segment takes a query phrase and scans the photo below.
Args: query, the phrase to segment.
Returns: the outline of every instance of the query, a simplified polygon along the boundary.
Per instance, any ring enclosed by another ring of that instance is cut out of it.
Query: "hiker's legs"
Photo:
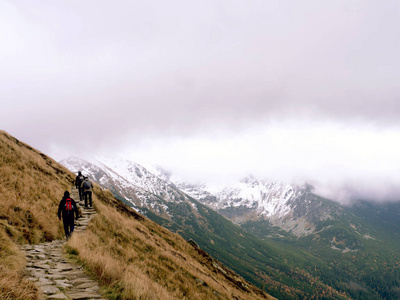
[[[88,206],[88,192],[84,192],[85,207],[86,209]]]
[[[92,191],[90,191],[88,192],[89,200],[89,204],[91,208],[92,206]]]
[[[70,235],[69,226],[69,222],[68,218],[67,218],[63,216],[63,224],[66,237],[68,239]]]
[[[73,233],[74,229],[74,217],[72,217],[69,224],[70,228],[70,235]]]
[[[83,199],[83,192],[81,187],[79,185],[78,189],[79,193],[79,198],[81,202]]]
[[[71,215],[67,215],[63,216],[63,222],[65,234],[68,240],[74,230],[74,216],[72,213]]]

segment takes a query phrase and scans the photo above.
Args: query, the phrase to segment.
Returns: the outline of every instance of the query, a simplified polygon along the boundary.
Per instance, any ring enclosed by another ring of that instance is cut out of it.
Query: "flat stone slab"
[[[99,299],[103,297],[98,294],[99,293],[91,292],[79,292],[75,293],[72,293],[74,294],[68,293],[68,297],[69,297],[74,300],[80,300],[95,299]]]
[[[88,277],[79,277],[77,278],[76,278],[70,281],[73,284],[80,285],[80,284],[93,282],[93,280]]]
[[[41,263],[32,264],[31,266],[32,268],[41,269],[50,269],[50,265],[46,262],[39,262]]]
[[[99,288],[96,282],[92,281],[93,282],[84,283],[77,286],[75,287],[78,289],[90,289],[94,290],[95,289],[99,289]]]
[[[64,289],[69,289],[73,287],[74,286],[67,281],[69,280],[56,280],[54,281],[57,286],[58,287]]]
[[[59,272],[63,272],[70,271],[74,269],[71,265],[66,263],[62,264],[58,263],[60,264],[57,264],[53,267]]]
[[[37,286],[47,286],[52,285],[52,281],[46,278],[40,277],[36,283]]]
[[[65,294],[61,293],[58,294],[50,295],[46,298],[49,299],[68,299],[68,298]]]
[[[52,294],[56,294],[60,292],[60,291],[56,286],[52,285],[44,285],[46,286],[41,286],[41,288],[44,294],[50,295]]]

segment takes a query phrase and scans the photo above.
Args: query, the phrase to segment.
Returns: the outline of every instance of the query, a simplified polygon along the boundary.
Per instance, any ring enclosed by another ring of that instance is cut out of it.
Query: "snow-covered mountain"
[[[62,160],[60,163],[75,173],[81,171],[83,175],[87,176],[92,180],[104,187],[110,189],[116,197],[124,201],[141,213],[146,214],[146,210],[154,213],[166,219],[171,219],[171,215],[168,208],[169,204],[186,203],[196,210],[196,204],[190,201],[189,197],[172,184],[160,178],[149,171],[141,165],[120,157],[110,157],[99,156],[89,161],[74,157]]]
[[[333,218],[341,213],[338,207],[312,193],[312,187],[304,184],[275,182],[261,179],[249,175],[236,184],[218,189],[212,188],[206,185],[190,184],[182,182],[169,182],[170,176],[165,176],[165,170],[159,170],[153,173],[135,162],[119,157],[111,157],[98,156],[89,162],[78,158],[70,158],[60,162],[74,172],[81,171],[103,186],[109,189],[122,200],[127,201],[137,210],[144,213],[146,209],[158,215],[171,220],[172,216],[168,207],[177,203],[188,203],[196,212],[197,206],[190,198],[194,199],[218,212],[235,223],[242,225],[249,221],[263,221],[263,226],[279,228],[296,236],[303,236],[308,235],[316,231],[320,222]]]
[[[271,226],[278,227],[297,236],[307,235],[313,233],[316,229],[319,222],[332,218],[341,212],[333,205],[327,205],[327,201],[313,194],[311,186],[304,184],[288,183],[276,182],[260,179],[253,176],[248,176],[239,182],[230,186],[221,188],[218,190],[208,188],[207,185],[198,185],[181,183],[177,183],[177,186],[186,193],[197,199],[202,203],[212,208],[237,224],[242,224],[248,221],[258,221],[263,220]]]

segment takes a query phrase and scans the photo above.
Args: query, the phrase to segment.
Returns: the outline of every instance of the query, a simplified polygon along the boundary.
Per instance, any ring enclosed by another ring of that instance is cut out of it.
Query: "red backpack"
[[[72,204],[72,200],[69,198],[67,198],[65,202],[65,212],[66,210],[69,214],[70,211],[73,211],[74,208]]]

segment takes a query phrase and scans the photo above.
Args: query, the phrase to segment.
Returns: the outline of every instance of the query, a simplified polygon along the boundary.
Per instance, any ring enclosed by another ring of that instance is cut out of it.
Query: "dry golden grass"
[[[0,300],[7,300],[28,299],[37,300],[42,299],[41,295],[39,295],[37,290],[33,283],[22,277],[19,273],[15,271],[13,272],[0,265]]]
[[[73,174],[61,166],[38,151],[22,143],[5,133],[0,131],[0,166],[0,200],[1,204],[0,211],[0,224],[12,239],[21,243],[36,243],[50,240],[61,237],[63,233],[61,225],[57,218],[51,217],[56,215],[58,204],[65,190],[70,189]]]
[[[193,247],[178,235],[173,233],[136,213],[113,197],[109,191],[104,191],[95,185],[94,194],[94,205],[99,214],[91,221],[85,233],[74,233],[67,245],[66,250],[75,257],[95,276],[111,298],[132,299],[263,299],[270,297],[230,271],[217,266],[208,255]],[[36,288],[24,278],[25,258],[20,248],[22,244],[43,242],[64,237],[62,225],[56,215],[59,202],[65,190],[70,190],[75,175],[45,155],[0,130],[0,294],[0,299],[15,299],[34,300],[42,298]]]
[[[0,268],[0,299],[38,299],[39,296],[36,289],[24,279],[22,274],[25,267],[25,258],[18,245],[52,240],[63,236],[62,224],[58,220],[56,216],[58,203],[66,189],[70,188],[73,174],[38,151],[21,142],[4,132],[0,130]]]

